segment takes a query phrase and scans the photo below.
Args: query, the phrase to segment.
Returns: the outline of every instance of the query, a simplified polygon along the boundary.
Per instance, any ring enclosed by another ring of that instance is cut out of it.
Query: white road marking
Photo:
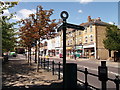
[[[78,65],[78,67],[86,68],[90,70],[97,71],[98,71],[98,69],[87,67],[82,65]],[[108,71],[108,73],[120,76],[120,74],[116,73],[117,72]]]

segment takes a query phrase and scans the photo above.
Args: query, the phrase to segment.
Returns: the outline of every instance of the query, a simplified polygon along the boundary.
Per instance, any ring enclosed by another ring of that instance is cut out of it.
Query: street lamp
[[[60,31],[62,28],[63,32],[63,86],[65,90],[66,77],[68,77],[64,74],[66,74],[65,70],[66,72],[66,28],[71,28],[80,30],[84,30],[84,27],[82,26],[80,26],[72,24],[66,22],[66,20],[68,17],[69,16],[67,12],[66,11],[62,11],[61,13],[61,17],[63,20],[63,24],[59,27],[57,31]]]

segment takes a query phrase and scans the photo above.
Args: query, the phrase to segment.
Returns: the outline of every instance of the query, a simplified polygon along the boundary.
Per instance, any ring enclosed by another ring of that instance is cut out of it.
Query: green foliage
[[[8,9],[15,6],[16,4],[8,2],[3,2],[5,3],[0,2],[0,7],[1,5],[0,12],[1,12],[0,15],[1,13],[0,21],[1,25],[0,23],[0,27],[2,30],[2,52],[12,51],[14,48],[16,40],[15,35],[16,35],[14,25],[17,23],[10,23],[9,20],[13,17],[15,13],[11,13],[10,16],[4,16],[1,14],[4,14],[4,10]]]
[[[109,25],[108,27],[107,25],[106,32],[106,39],[103,41],[105,48],[112,51],[113,50],[120,51],[120,29],[116,28],[118,27],[114,25]]]

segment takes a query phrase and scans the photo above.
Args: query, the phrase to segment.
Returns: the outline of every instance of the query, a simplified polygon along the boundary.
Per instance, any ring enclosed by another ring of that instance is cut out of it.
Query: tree
[[[13,50],[16,42],[16,38],[14,36],[16,35],[14,25],[17,23],[12,22],[14,23],[10,23],[9,20],[14,17],[14,14],[16,13],[12,13],[8,16],[4,16],[1,14],[4,14],[4,10],[8,10],[9,8],[13,7],[19,3],[17,2],[0,2],[1,7],[0,8],[0,13],[1,11],[0,15],[1,13],[0,20],[1,23],[0,28],[2,29],[1,33],[2,31],[2,52],[7,52]]]
[[[23,45],[24,43],[28,48],[28,44],[30,47],[34,41],[35,42],[37,47],[36,46],[36,51],[38,51],[38,56],[39,54],[40,56],[40,50],[39,52],[40,46],[40,44],[41,40],[46,39],[50,36],[48,35],[53,35],[55,31],[55,30],[58,26],[60,22],[61,21],[56,22],[56,19],[51,20],[50,17],[53,13],[53,9],[47,10],[43,10],[42,6],[38,6],[37,9],[38,9],[36,13],[37,14],[30,14],[28,19],[26,20],[19,21],[22,22],[23,25],[20,29],[21,34],[20,36],[23,41]],[[39,58],[40,60],[39,56],[38,57],[37,68],[37,72],[39,68]],[[39,45],[37,45],[36,41],[40,42],[37,44]],[[36,19],[35,17],[36,15]],[[39,46],[39,50],[38,48]]]
[[[102,42],[104,43],[104,47],[110,51],[118,51],[119,54],[120,52],[120,29],[118,29],[118,27],[114,25],[108,25],[106,29],[106,39]]]

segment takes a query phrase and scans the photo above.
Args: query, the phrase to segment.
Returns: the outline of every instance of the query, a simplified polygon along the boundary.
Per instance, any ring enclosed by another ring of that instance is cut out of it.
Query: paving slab
[[[40,88],[41,86],[45,88],[47,88],[49,84],[49,88],[51,84],[56,83],[60,83],[62,82],[62,78],[61,80],[58,80],[58,76],[56,75],[52,75],[52,73],[50,70],[49,72],[40,68],[38,73],[37,71],[36,73],[36,62],[35,64],[32,60],[32,64],[31,66],[28,64],[26,59],[25,56],[21,55],[16,56],[18,57],[11,57],[8,62],[9,63],[7,63],[3,65],[2,66],[2,88],[6,88],[10,87],[8,88],[12,87],[10,88],[17,87],[22,87],[27,88],[38,87]],[[53,86],[52,88],[54,88]]]

